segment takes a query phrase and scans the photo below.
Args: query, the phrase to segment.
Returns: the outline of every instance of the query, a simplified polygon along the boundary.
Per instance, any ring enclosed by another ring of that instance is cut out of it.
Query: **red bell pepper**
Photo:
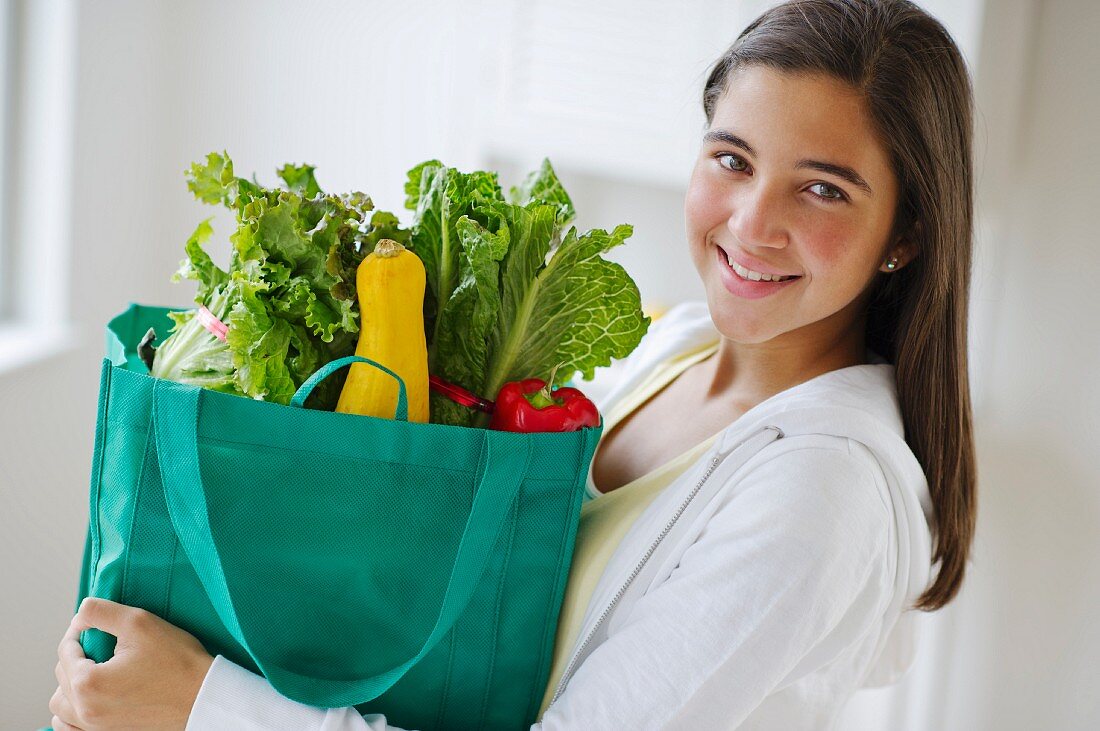
[[[506,383],[501,389],[496,399],[489,428],[517,432],[555,432],[574,431],[586,427],[594,427],[600,425],[600,416],[596,406],[576,388],[566,387],[555,389],[551,392],[545,381],[536,378]]]

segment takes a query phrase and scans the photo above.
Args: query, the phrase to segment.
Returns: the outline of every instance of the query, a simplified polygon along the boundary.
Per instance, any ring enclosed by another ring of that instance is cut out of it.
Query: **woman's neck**
[[[859,327],[842,339],[788,338],[776,338],[768,342],[747,344],[735,342],[723,336],[715,353],[700,363],[700,377],[706,401],[718,400],[730,403],[735,402],[750,408],[774,395],[817,376],[837,369],[867,363],[866,351],[863,328]]]

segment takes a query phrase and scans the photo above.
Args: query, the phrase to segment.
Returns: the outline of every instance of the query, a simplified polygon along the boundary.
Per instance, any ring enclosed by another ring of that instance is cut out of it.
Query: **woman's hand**
[[[59,685],[49,703],[54,731],[120,731],[124,729],[184,730],[193,705],[213,658],[192,635],[147,611],[103,599],[87,597],[81,604],[58,648],[59,661],[54,671]],[[114,657],[99,665],[86,657],[79,642],[80,631],[93,627],[117,637]]]

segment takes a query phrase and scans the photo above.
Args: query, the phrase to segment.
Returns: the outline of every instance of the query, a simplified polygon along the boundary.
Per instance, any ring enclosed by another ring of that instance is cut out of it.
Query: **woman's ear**
[[[889,248],[883,261],[880,265],[879,271],[888,272],[896,272],[904,267],[917,257],[919,251],[916,241],[920,239],[921,229],[921,224],[919,220],[914,222],[909,231],[898,235],[893,245]]]

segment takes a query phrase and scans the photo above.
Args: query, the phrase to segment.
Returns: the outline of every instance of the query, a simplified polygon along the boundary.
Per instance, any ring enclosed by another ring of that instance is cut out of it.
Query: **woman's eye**
[[[845,198],[843,192],[831,185],[824,183],[815,183],[812,187],[819,187],[824,191],[825,195],[816,194],[818,197],[830,202],[842,202]]]
[[[739,156],[728,153],[721,153],[715,156],[722,167],[735,172],[743,172],[745,168],[741,167],[732,167],[723,161],[727,160],[733,161],[733,165],[737,165],[739,163],[745,163],[745,161]]]
[[[821,192],[812,194],[827,203],[838,203],[846,201],[846,195],[838,188],[826,183],[821,182],[812,184],[811,188],[819,188]],[[747,162],[739,156],[731,153],[719,153],[713,157],[718,160],[721,167],[732,172],[745,172],[747,168]]]

